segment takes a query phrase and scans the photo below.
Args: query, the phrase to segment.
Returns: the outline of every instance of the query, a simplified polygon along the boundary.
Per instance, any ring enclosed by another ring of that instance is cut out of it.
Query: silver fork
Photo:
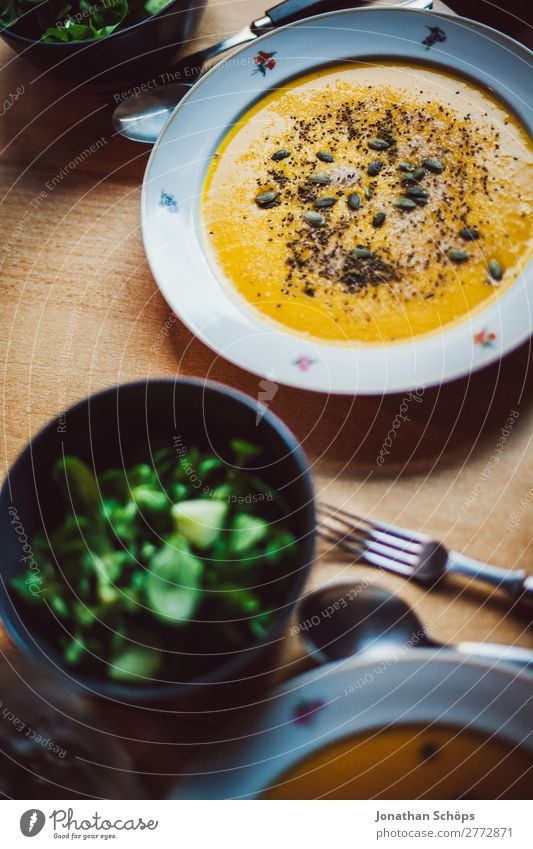
[[[523,570],[509,570],[483,563],[467,556],[447,549],[444,545],[424,534],[381,522],[374,521],[322,502],[317,504],[317,532],[323,539],[340,547],[368,565],[386,570],[429,586],[449,574],[457,574],[492,585],[506,593],[511,599],[525,601],[533,608],[533,576],[527,576]]]

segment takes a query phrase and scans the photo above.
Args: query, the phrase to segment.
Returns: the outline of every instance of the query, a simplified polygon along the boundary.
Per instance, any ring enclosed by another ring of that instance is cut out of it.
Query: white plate
[[[533,696],[533,677],[502,664],[498,666],[458,655],[448,649],[434,650],[418,648],[391,655],[374,653],[369,659],[355,659],[329,664],[295,678],[269,694],[249,722],[227,730],[226,740],[209,746],[196,762],[190,765],[187,775],[175,790],[174,799],[227,799],[260,797],[265,789],[280,782],[282,776],[304,759],[337,742],[380,729],[395,726],[439,724],[476,731],[488,737],[496,735],[533,756],[533,738],[530,703]]]
[[[424,63],[471,78],[492,91],[518,115],[528,132],[533,133],[532,54],[519,44],[489,28],[457,17],[410,10],[362,9],[320,15],[273,32],[244,47],[202,77],[176,109],[155,146],[148,163],[142,193],[142,230],[148,261],[161,292],[178,317],[217,354],[250,371],[288,385],[323,392],[345,394],[380,394],[439,384],[471,372],[498,359],[529,337],[532,327],[533,263],[501,296],[486,308],[438,334],[383,346],[343,347],[312,340],[280,328],[244,304],[241,298],[206,259],[199,209],[203,183],[211,158],[230,125],[269,90],[327,63],[353,58],[396,59]],[[268,65],[258,54],[273,54]]]

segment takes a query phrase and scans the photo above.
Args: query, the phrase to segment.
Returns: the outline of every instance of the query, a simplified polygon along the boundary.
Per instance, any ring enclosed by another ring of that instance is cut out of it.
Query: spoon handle
[[[449,574],[458,574],[484,582],[496,587],[504,592],[513,599],[522,601],[533,607],[533,578],[527,576],[523,570],[516,570],[506,569],[483,563],[459,553],[450,550],[445,572]]]
[[[528,672],[533,673],[533,651],[518,647],[500,644],[462,642],[450,647],[462,654],[474,658],[478,657],[496,663],[503,663],[510,664]]]

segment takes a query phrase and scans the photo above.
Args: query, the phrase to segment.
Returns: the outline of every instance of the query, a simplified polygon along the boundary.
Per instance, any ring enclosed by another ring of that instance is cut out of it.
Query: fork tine
[[[399,572],[403,575],[412,573],[418,562],[418,556],[414,553],[410,553],[407,542],[401,540],[393,539],[394,545],[388,544],[385,534],[380,536],[385,540],[375,539],[376,535],[356,527],[342,519],[329,515],[324,515],[324,510],[320,508],[319,524],[317,528],[319,534],[329,542],[335,543],[361,559],[379,558],[377,564],[381,567]],[[340,530],[334,523],[340,526]]]
[[[411,554],[404,550],[373,539],[372,537],[359,536],[351,531],[338,533],[335,528],[330,525],[330,529],[334,534],[337,533],[337,541],[339,545],[342,542],[358,545],[363,552],[370,551],[383,557],[407,567],[412,570],[416,565],[418,561],[416,554]]]
[[[390,535],[421,546],[430,540],[427,535],[394,525],[370,519],[334,506],[322,501],[317,504],[318,509],[325,509],[330,513],[339,514],[354,522],[366,525],[374,531]]]
[[[367,545],[369,538],[377,543],[390,547],[403,554],[412,555],[416,557],[419,553],[421,548],[420,544],[411,540],[388,533],[373,530],[369,522],[369,528],[362,526],[359,522],[359,517],[352,517],[349,522],[345,519],[336,515],[332,515],[320,505],[317,505],[318,512],[325,515],[327,521],[336,522],[347,530],[345,536],[350,536],[357,539],[361,539]],[[350,515],[343,511],[345,515]],[[413,562],[410,558],[408,562]]]
[[[318,532],[322,537],[352,553],[356,554],[363,559],[368,559],[367,553],[380,558],[380,565],[385,566],[385,560],[387,567],[397,571],[401,569],[402,574],[412,573],[419,559],[414,555],[407,554],[398,549],[389,547],[370,539],[359,538],[349,534],[339,535],[332,526],[323,525],[318,527]],[[325,533],[329,530],[329,534]]]
[[[349,541],[345,538],[340,538],[337,534],[322,526],[318,526],[317,531],[321,538],[336,545],[345,551],[355,556],[357,559],[375,567],[408,577],[412,575],[413,570],[411,566],[401,562],[389,556],[384,556],[368,545],[358,545]]]
[[[319,513],[325,517],[324,521],[331,523],[335,522],[345,530],[345,536],[349,536],[363,542],[365,545],[369,545],[369,541],[375,542],[375,551],[402,561],[410,566],[414,567],[420,554],[421,544],[381,531],[374,531],[371,526],[367,528],[360,525],[354,520],[349,522],[344,519],[325,513],[324,509],[319,507]],[[340,533],[339,529],[335,528],[331,529]]]
[[[362,555],[363,550],[363,546],[358,546],[354,543],[351,543],[346,540],[339,539],[339,536],[327,527],[322,525],[317,527],[317,532],[324,541],[330,542],[336,546],[340,546],[344,543],[344,549],[358,556]]]

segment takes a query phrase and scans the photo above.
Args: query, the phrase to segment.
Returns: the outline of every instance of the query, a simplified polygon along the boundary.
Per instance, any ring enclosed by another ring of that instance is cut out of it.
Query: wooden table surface
[[[108,112],[91,86],[80,89],[36,71],[1,43],[0,105],[12,93],[21,92],[0,122],[1,228],[3,246],[0,255],[3,299],[0,342],[3,354],[3,473],[34,433],[50,418],[81,397],[116,383],[151,376],[184,374],[210,377],[258,396],[258,378],[224,361],[192,336],[179,321],[167,323],[172,314],[154,283],[142,247],[139,210],[140,189],[149,149],[115,136],[110,125]],[[408,400],[408,419],[398,431],[384,467],[377,466],[376,457],[402,404],[403,396],[341,398],[281,388],[270,406],[296,432],[312,462],[317,492],[328,501],[429,533],[471,556],[508,567],[533,571],[531,540],[533,493],[530,345],[526,344],[500,363],[467,379],[425,392],[420,400]],[[391,576],[379,575],[378,580],[412,603],[431,634],[440,641],[472,640],[497,641],[533,647],[533,635],[524,619],[497,594],[460,583],[428,591]],[[263,0],[212,1],[193,49],[214,41],[264,13]],[[338,552],[322,549],[312,572],[312,586],[328,578],[362,577],[370,573]],[[297,636],[285,638],[283,652],[283,676],[301,670],[303,650]],[[158,724],[153,718],[142,728],[145,741],[158,738]],[[99,143],[95,154],[82,156],[92,143]],[[510,415],[515,423],[502,435]]]

